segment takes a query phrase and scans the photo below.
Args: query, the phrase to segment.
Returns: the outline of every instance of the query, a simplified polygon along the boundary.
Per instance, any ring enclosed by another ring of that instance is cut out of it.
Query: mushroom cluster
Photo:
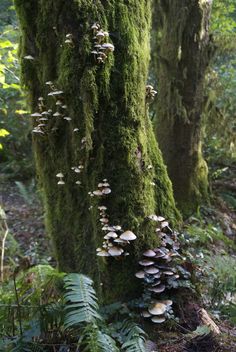
[[[160,246],[157,248],[145,250],[139,264],[142,268],[135,275],[138,279],[142,279],[144,284],[144,291],[148,296],[150,301],[147,307],[148,308],[141,313],[144,318],[151,318],[152,322],[157,323],[165,322],[165,319],[173,313],[172,308],[172,301],[169,300],[165,301],[155,300],[158,298],[165,292],[176,286],[176,282],[180,277],[178,268],[181,266],[176,266],[173,260],[177,257],[181,258],[179,253],[180,243],[179,244],[177,233],[170,228],[168,221],[164,217],[153,214],[147,217],[148,219],[155,222],[157,226],[155,230],[158,237],[161,241]]]
[[[55,105],[55,110],[49,109],[46,108],[45,100],[42,96],[38,98],[38,111],[37,111],[30,115],[35,118],[38,124],[34,127],[32,132],[38,134],[44,135],[46,133],[47,123],[51,118],[60,118],[69,122],[73,119],[69,116],[68,117],[67,108],[68,108],[64,101],[64,95],[63,97],[64,91],[57,89],[52,81],[48,81],[44,84],[50,88],[48,95],[49,97],[53,97]],[[79,128],[74,128],[73,131],[74,133],[79,131]],[[58,128],[54,127],[50,131],[54,131]]]
[[[146,88],[146,100],[149,101],[153,100],[155,97],[157,93],[156,89],[155,91],[152,85],[147,85]]]
[[[97,63],[104,63],[107,58],[109,54],[113,52],[115,48],[114,45],[108,42],[109,37],[109,33],[106,31],[102,30],[101,26],[97,23],[95,23],[90,27],[93,32],[94,37],[93,38],[94,40],[93,49],[90,54],[93,54],[95,59]]]
[[[101,248],[97,248],[97,255],[103,257],[115,257],[126,256],[130,254],[125,251],[125,247],[132,241],[136,239],[136,235],[130,230],[123,231],[121,225],[111,225],[109,222],[109,217],[107,213],[107,207],[101,204],[98,208],[100,216],[99,220],[102,227],[102,231],[105,231],[104,240]],[[108,195],[111,193],[111,189],[107,179],[103,179],[103,181],[98,184],[98,189],[92,192],[89,192],[90,197],[103,197]]]
[[[66,34],[65,44],[70,44],[68,45],[73,46],[73,35],[71,33],[67,33],[69,34]]]
[[[115,257],[121,256],[125,256],[129,255],[129,253],[125,251],[125,247],[132,241],[136,239],[136,236],[132,231],[128,230],[124,232],[122,230],[121,226],[117,225],[116,226],[112,226],[107,223],[103,226],[102,230],[105,231],[104,242],[103,240],[102,248],[97,248],[97,255],[106,257],[110,256]],[[100,219],[101,220],[104,218]]]

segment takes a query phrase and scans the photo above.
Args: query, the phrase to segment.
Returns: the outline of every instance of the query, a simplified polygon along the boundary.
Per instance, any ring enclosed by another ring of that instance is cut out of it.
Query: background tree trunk
[[[127,297],[137,294],[137,281],[134,277],[136,263],[142,249],[156,244],[158,240],[145,217],[156,212],[165,216],[174,221],[180,219],[174,203],[171,185],[146,112],[145,89],[149,58],[149,35],[151,14],[149,1],[144,0],[120,1],[68,0],[16,0],[15,2],[22,29],[22,37],[20,50],[23,78],[24,82],[30,93],[31,106],[34,112],[37,107],[37,100],[39,96],[45,97],[46,105],[55,111],[55,100],[48,96],[48,87],[45,82],[51,80],[59,90],[63,91],[63,102],[68,106],[66,115],[72,118],[71,123],[60,117],[51,117],[47,131],[43,136],[35,134],[33,138],[37,171],[44,198],[47,229],[53,240],[60,269],[66,271],[80,271],[103,283],[105,297]],[[96,257],[96,247],[101,246],[103,235],[99,221],[98,200],[90,197],[87,193],[97,189],[97,183],[107,178],[113,192],[101,203],[107,206],[111,224],[121,224],[124,229],[131,229],[138,237],[130,251],[130,256],[119,261],[112,258],[105,261]],[[110,32],[110,38],[115,46],[115,51],[109,55],[104,64],[98,64],[91,53],[94,41],[91,25],[97,21],[103,29]],[[81,178],[81,186],[75,184],[76,175],[70,168],[80,164],[84,166]],[[59,171],[65,175],[65,185],[58,186],[56,176]],[[72,34],[73,44],[65,44],[66,34]],[[36,60],[23,59],[28,55],[32,55]],[[73,132],[73,128],[79,128],[79,132]]]
[[[155,28],[154,32],[159,51],[156,56],[158,77],[159,90],[158,94],[156,131],[158,142],[168,169],[168,173],[173,184],[174,192],[178,207],[184,215],[189,215],[196,210],[203,198],[207,198],[208,189],[207,166],[202,156],[201,139],[201,118],[204,95],[203,87],[206,70],[213,52],[209,32],[209,24],[211,5],[211,0],[158,0],[154,10],[154,27],[159,23],[159,28]]]

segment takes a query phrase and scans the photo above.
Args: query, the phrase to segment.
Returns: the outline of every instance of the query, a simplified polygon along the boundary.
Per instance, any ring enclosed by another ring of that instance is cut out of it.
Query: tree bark
[[[213,47],[209,33],[209,24],[211,5],[211,0],[161,0],[156,2],[154,16],[154,25],[159,22],[159,28],[155,28],[155,38],[160,50],[157,56],[157,70],[159,89],[159,96],[157,104],[157,116],[156,133],[159,145],[163,155],[174,190],[175,199],[179,208],[186,217],[197,209],[203,199],[207,198],[208,192],[207,165],[202,156],[201,137],[201,118],[204,96],[204,77],[213,52]],[[159,21],[155,20],[160,15]]]
[[[134,277],[135,267],[142,249],[156,244],[158,240],[150,229],[150,225],[144,218],[156,212],[165,216],[173,221],[179,220],[179,215],[175,207],[171,185],[146,111],[145,92],[149,58],[149,35],[151,14],[150,5],[146,0],[118,1],[67,0],[15,0],[22,31],[22,37],[20,49],[23,81],[29,92],[32,110],[36,110],[38,96],[44,97],[47,106],[55,112],[55,101],[48,95],[48,89],[44,82],[52,81],[58,89],[63,91],[63,103],[67,105],[67,115],[73,119],[69,122],[60,117],[51,117],[45,135],[34,134],[33,141],[37,171],[45,205],[47,230],[53,240],[56,255],[61,271],[79,271],[89,275],[98,283],[102,283],[106,299],[127,297],[136,295],[138,282]],[[101,247],[103,235],[99,221],[98,203],[97,198],[91,198],[87,193],[97,189],[97,184],[106,178],[110,184],[113,192],[102,201],[108,208],[110,224],[121,224],[123,229],[129,229],[136,233],[138,237],[129,251],[131,255],[119,261],[112,258],[105,260],[96,257],[96,247]],[[110,39],[115,47],[114,53],[110,53],[104,63],[98,64],[91,53],[94,43],[91,25],[95,22],[99,23],[103,29],[110,32]],[[84,167],[80,178],[81,186],[75,184],[76,178],[71,168],[80,164]],[[59,171],[64,174],[65,185],[57,185],[56,175]],[[66,34],[72,34],[72,44],[65,44]],[[36,60],[23,59],[31,54]],[[74,128],[79,128],[79,132],[74,132]]]

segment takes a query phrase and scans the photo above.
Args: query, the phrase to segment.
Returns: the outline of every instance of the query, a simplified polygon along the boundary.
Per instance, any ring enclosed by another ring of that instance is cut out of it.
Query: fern
[[[146,352],[145,343],[145,332],[136,324],[132,322],[128,321],[126,321],[123,326],[121,332],[123,336],[124,342],[122,345],[122,351],[129,352]]]
[[[96,324],[90,324],[82,331],[82,336],[79,342],[79,346],[82,346],[84,352],[119,352],[119,350],[116,345],[115,341],[108,335],[99,330],[99,329]]]
[[[101,321],[101,317],[98,313],[98,307],[96,293],[92,286],[94,282],[89,278],[81,274],[68,274],[64,279],[65,288],[67,292],[65,293],[64,298],[66,303],[65,326],[67,328],[74,327],[80,323],[87,322],[87,323],[96,321],[97,319]]]

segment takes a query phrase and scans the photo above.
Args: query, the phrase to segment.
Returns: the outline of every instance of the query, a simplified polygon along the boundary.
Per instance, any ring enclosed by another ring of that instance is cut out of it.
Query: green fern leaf
[[[79,324],[85,322],[89,323],[97,320],[101,320],[101,317],[98,313],[98,306],[96,294],[93,288],[93,281],[89,278],[84,275],[80,274],[70,274],[65,276],[64,281],[66,291],[64,297],[66,304],[65,327],[69,328]]]

